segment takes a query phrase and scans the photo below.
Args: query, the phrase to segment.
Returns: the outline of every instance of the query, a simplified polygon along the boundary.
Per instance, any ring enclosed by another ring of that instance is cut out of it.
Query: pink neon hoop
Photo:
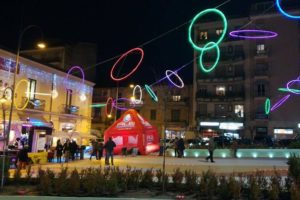
[[[141,63],[144,57],[144,53],[143,49],[139,48],[136,48],[132,49],[123,54],[115,63],[112,68],[110,72],[110,74],[111,78],[115,81],[119,81],[123,80],[127,78],[135,72]],[[113,73],[115,69],[115,68],[120,61],[121,60],[126,56],[131,53],[135,51],[137,51],[141,53],[141,57],[138,63],[133,69],[133,70],[126,75],[122,77],[118,78],[114,77]]]
[[[75,66],[71,67],[68,71],[65,79],[65,81],[68,80],[71,70],[72,71],[75,69],[77,69],[81,72],[82,76],[82,83],[84,86],[85,76],[83,69],[79,66]],[[65,84],[66,86],[66,83]]]
[[[114,106],[114,101],[112,97],[109,97],[106,102],[106,116],[107,116],[112,114],[112,110]],[[111,100],[111,106],[109,114],[108,112],[108,104]]]
[[[180,77],[176,72],[170,70],[166,70],[165,74],[166,74],[167,79],[175,86],[179,88],[183,88],[184,87],[184,83],[182,79]],[[172,81],[170,77],[172,75],[173,75],[177,77],[181,84],[182,85],[177,85],[176,83]]]

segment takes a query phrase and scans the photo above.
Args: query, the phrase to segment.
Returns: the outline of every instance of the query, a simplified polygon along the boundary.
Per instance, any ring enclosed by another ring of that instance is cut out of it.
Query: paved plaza
[[[223,158],[216,158],[214,163],[206,162],[204,158],[182,158],[166,157],[165,164],[166,162],[166,169],[167,173],[172,173],[176,168],[180,168],[182,170],[186,170],[188,169],[196,171],[198,173],[211,169],[217,173],[246,172],[250,173],[259,170],[269,171],[274,169],[274,167],[284,173],[287,171],[288,167],[287,163],[287,159],[245,159]],[[138,156],[134,157],[130,156],[125,157],[121,156],[115,156],[114,162],[115,166],[122,168],[129,166],[133,168],[144,169],[162,169],[163,163],[163,157],[157,156]],[[106,166],[105,165],[103,157],[101,161],[93,159],[76,160],[72,162],[66,163],[50,163],[38,165],[38,164],[33,165],[32,169],[36,171],[40,166],[43,170],[48,168],[56,171],[61,169],[61,167],[67,167],[70,169],[82,169],[92,167]]]

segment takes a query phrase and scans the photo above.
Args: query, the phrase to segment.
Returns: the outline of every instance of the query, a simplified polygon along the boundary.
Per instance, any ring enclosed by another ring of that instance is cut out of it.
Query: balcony
[[[257,58],[268,58],[270,54],[270,51],[268,50],[255,50],[255,52],[254,57]]]
[[[254,72],[254,76],[257,77],[267,77],[265,78],[269,77],[269,71],[270,70],[266,69],[261,70],[263,69],[256,69]]]
[[[256,112],[255,115],[255,119],[257,120],[264,119],[262,120],[269,119],[269,115],[268,115],[263,112]]]
[[[222,116],[217,116],[219,115],[209,113],[205,114],[201,113],[198,111],[196,111],[196,119],[198,119],[204,121],[208,121],[225,122],[244,122],[244,119],[246,118],[240,117],[239,117],[233,113],[229,112],[228,112]]]
[[[245,96],[245,93],[241,91],[242,92],[227,92],[225,96],[214,94],[216,93],[211,93],[197,92],[196,97],[198,101],[210,101],[214,102],[225,101],[240,101],[244,100]]]
[[[240,81],[245,79],[245,75],[243,71],[236,71],[232,74],[226,74],[226,72],[222,71],[224,73],[219,72],[215,72],[215,74],[197,73],[197,78],[199,82],[219,82],[236,81]]]
[[[166,120],[166,126],[169,127],[176,127],[174,126],[179,127],[187,127],[189,125],[187,120]]]
[[[37,99],[31,99],[33,100],[29,100],[27,106],[26,104],[26,109],[32,109],[41,111],[45,111],[46,101],[47,100]],[[25,101],[26,102],[28,98],[26,97],[22,97],[22,105],[25,105]]]
[[[169,106],[188,106],[189,104],[189,98],[187,97],[185,98],[181,98],[181,99],[177,101],[176,99],[176,101],[172,99],[173,98],[168,99],[167,104]]]
[[[66,114],[78,115],[79,110],[79,106],[69,105],[67,105],[63,104],[63,113]]]

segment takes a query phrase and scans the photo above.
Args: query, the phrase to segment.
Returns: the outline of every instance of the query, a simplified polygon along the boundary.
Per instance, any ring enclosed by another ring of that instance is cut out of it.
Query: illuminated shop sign
[[[132,118],[130,114],[128,114],[124,116],[123,120],[116,125],[116,128],[121,129],[126,129],[131,128],[135,126],[135,123],[132,119]]]
[[[221,124],[218,122],[200,122],[200,126],[218,126]]]
[[[293,129],[274,129],[274,134],[293,134]]]
[[[220,123],[219,129],[230,130],[237,130],[243,128],[243,123],[226,122],[225,122],[221,122],[223,123]]]

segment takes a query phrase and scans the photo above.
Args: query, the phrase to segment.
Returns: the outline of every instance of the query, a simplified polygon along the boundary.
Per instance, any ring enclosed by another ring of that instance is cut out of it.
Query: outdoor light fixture
[[[83,101],[85,101],[87,98],[85,94],[83,92],[80,96],[80,100]]]
[[[46,43],[42,42],[38,42],[40,43],[37,43],[37,47],[41,49],[45,49],[46,47]]]
[[[53,91],[52,89],[52,99],[54,99],[58,97],[58,92],[55,88]]]

